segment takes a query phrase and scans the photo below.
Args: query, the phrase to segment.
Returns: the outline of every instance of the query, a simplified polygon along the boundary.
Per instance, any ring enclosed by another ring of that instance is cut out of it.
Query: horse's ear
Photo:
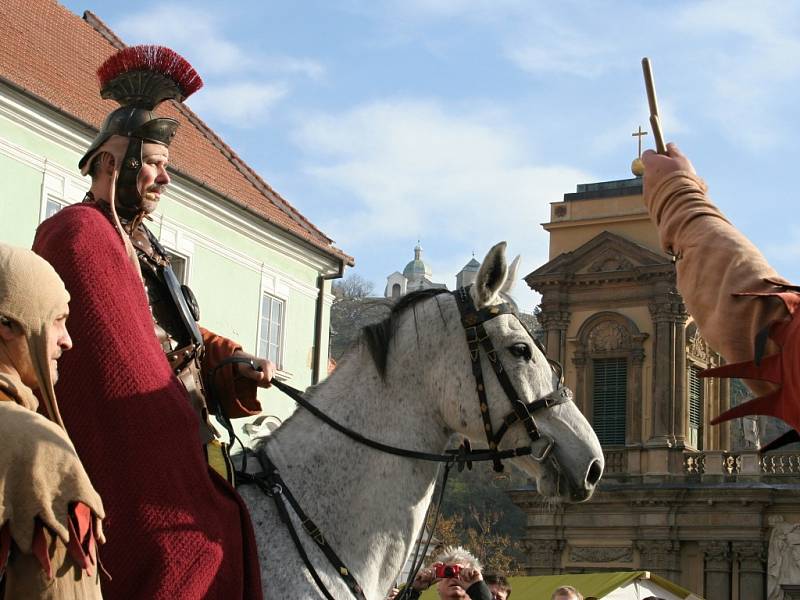
[[[510,295],[516,283],[521,256],[517,255],[509,267],[507,276],[504,284],[502,288],[501,293]]]
[[[491,248],[484,259],[479,270],[472,288],[473,300],[477,309],[497,303],[497,298],[507,279],[508,269],[505,256],[506,242],[500,242]]]

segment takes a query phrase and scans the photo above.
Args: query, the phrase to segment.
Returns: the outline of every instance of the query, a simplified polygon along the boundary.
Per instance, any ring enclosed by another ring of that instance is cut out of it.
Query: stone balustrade
[[[800,453],[773,453],[762,455],[754,451],[729,452],[721,451],[707,451],[705,452],[688,452],[684,454],[684,473],[689,476],[698,476],[713,475],[729,477],[745,476],[750,477],[800,477]]]

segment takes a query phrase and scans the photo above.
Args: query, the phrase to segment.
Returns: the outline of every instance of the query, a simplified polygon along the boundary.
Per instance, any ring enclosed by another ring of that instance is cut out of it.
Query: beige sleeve
[[[736,292],[763,292],[778,291],[777,287],[763,280],[769,278],[782,280],[755,246],[730,223],[706,195],[706,187],[702,180],[692,173],[679,171],[667,176],[654,190],[646,190],[645,203],[658,230],[662,248],[676,255],[678,289],[705,340],[730,363],[752,359],[755,336],[768,323],[788,316],[782,301],[776,298],[734,297]]]

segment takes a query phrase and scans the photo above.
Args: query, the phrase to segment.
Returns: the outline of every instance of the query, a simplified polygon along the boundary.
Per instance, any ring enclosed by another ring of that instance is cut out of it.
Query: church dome
[[[418,245],[414,247],[415,258],[406,265],[403,271],[403,275],[410,280],[418,280],[424,278],[430,279],[432,275],[431,267],[424,262],[421,257],[422,248]]]

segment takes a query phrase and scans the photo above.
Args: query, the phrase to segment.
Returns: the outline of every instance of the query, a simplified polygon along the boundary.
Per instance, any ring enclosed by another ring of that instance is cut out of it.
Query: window
[[[165,252],[169,259],[174,272],[178,280],[182,284],[188,284],[188,261],[187,257],[177,254],[171,250],[164,248]]]
[[[401,294],[401,288],[400,284],[396,283],[392,285],[391,296],[394,300],[395,299],[399,298]]]
[[[690,365],[688,371],[689,411],[689,444],[698,450],[703,450],[703,431],[704,409],[704,381],[699,375],[701,369],[694,365]]]
[[[280,369],[282,365],[282,340],[285,306],[285,301],[266,293],[262,296],[259,341],[259,356],[271,360]]]
[[[58,213],[61,209],[65,207],[65,203],[59,201],[51,197],[48,197],[46,202],[45,213],[45,219],[49,218]]]
[[[627,367],[627,358],[604,358],[602,359],[593,359],[593,426],[601,445],[624,445],[626,429]]]

